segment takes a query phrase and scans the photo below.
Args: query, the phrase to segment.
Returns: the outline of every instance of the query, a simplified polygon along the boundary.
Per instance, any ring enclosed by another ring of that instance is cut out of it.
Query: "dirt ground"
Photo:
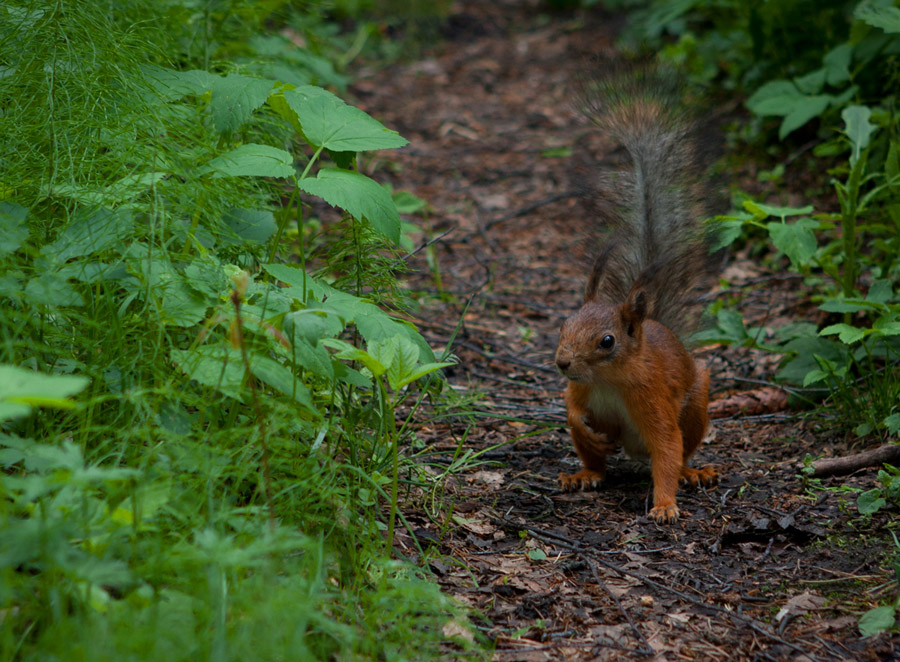
[[[495,645],[494,660],[900,660],[900,639],[886,635],[862,639],[856,626],[861,613],[893,598],[897,587],[888,566],[892,548],[883,530],[890,513],[862,521],[845,487],[872,488],[876,469],[810,484],[797,477],[803,458],[847,454],[847,442],[790,411],[716,419],[693,464],[717,464],[723,477],[716,489],[679,491],[682,518],[674,525],[658,525],[647,517],[650,482],[648,469],[620,455],[613,457],[601,490],[567,494],[557,488],[556,475],[579,468],[564,422],[563,379],[552,365],[559,324],[579,306],[589,262],[592,213],[577,191],[585,153],[597,156],[611,148],[574,109],[571,83],[589,55],[616,57],[614,44],[622,19],[600,12],[543,15],[531,2],[456,2],[440,43],[421,60],[362,74],[352,91],[359,105],[410,140],[408,148],[383,154],[365,167],[427,201],[433,209],[423,224],[437,240],[411,260],[408,285],[424,294],[417,322],[434,347],[446,346],[461,320],[452,348],[460,363],[449,374],[453,390],[480,417],[441,418],[418,432],[419,440],[443,454],[431,457],[434,471],[447,470],[450,452],[477,453],[477,461],[448,482],[441,511],[426,498],[407,503],[406,514],[442,588],[473,609],[476,624]],[[774,272],[733,254],[723,274],[730,288],[712,295],[728,297],[749,323],[776,326],[807,315],[810,307],[791,274]],[[770,380],[778,359],[743,349],[712,347],[697,352],[711,369],[713,401]],[[414,542],[403,533],[398,550],[419,562]]]

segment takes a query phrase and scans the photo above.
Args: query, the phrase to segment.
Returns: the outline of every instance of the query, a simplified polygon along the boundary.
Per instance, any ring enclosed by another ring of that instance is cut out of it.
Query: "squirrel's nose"
[[[562,358],[556,358],[556,364],[561,371],[565,371],[571,364],[571,360]]]

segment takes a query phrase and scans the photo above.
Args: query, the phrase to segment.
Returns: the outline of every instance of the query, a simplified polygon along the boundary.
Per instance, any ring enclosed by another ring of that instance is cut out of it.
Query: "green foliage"
[[[0,8],[0,91],[6,101],[0,121],[6,148],[0,164],[0,606],[0,652],[6,658],[193,659],[208,657],[412,659],[434,655],[449,619],[465,622],[458,609],[416,570],[390,560],[410,418],[441,385],[433,374],[451,362],[436,357],[413,325],[391,313],[404,305],[393,273],[403,226],[391,192],[356,169],[357,151],[402,147],[404,138],[315,84],[346,81],[320,53],[254,33],[290,7],[283,1],[64,3],[36,0]],[[309,218],[305,209],[316,199],[338,207],[333,223]],[[400,405],[411,413],[401,427],[394,421]],[[309,227],[325,228],[314,241]]]

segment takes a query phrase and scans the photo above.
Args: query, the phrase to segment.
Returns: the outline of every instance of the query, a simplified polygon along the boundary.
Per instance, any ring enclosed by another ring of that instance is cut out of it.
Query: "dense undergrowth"
[[[403,228],[392,193],[357,169],[362,152],[403,146],[405,139],[334,95],[348,81],[341,69],[367,39],[364,27],[344,38],[313,4],[232,0],[91,2],[38,0],[7,3],[0,10],[0,132],[5,138],[0,170],[0,646],[2,659],[421,659],[443,642],[445,627],[464,633],[458,610],[419,570],[390,559],[406,426],[394,422],[400,404],[408,411],[441,388],[433,373],[443,365],[411,324],[396,316],[407,305],[393,275]],[[340,218],[326,223],[311,215],[309,203],[318,198],[338,208]]]

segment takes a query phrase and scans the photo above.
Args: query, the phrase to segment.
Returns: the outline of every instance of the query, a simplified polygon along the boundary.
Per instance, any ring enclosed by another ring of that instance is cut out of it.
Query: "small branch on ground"
[[[856,454],[837,458],[823,458],[812,463],[813,476],[816,477],[848,474],[863,468],[882,465],[886,463],[895,464],[900,461],[900,445],[888,444]]]

